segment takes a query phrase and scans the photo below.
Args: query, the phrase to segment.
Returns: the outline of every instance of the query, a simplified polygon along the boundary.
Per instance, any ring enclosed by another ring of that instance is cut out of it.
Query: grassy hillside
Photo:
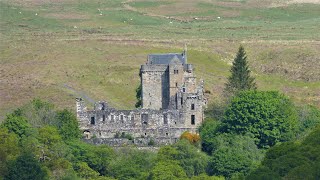
[[[208,95],[212,104],[218,101],[226,79],[230,65],[239,45],[243,43],[260,90],[279,90],[290,96],[298,103],[308,103],[320,106],[320,31],[320,4],[303,3],[306,1],[282,1],[270,0],[262,2],[258,0],[212,0],[191,0],[149,1],[99,0],[0,0],[0,118],[11,110],[35,97],[44,98],[62,107],[74,108],[74,98],[78,96],[85,97],[88,102],[96,100],[106,100],[113,106],[119,108],[133,108],[135,101],[135,90],[139,82],[139,66],[145,62],[148,53],[171,52],[181,52],[184,44],[188,44],[189,62],[195,64],[197,77],[205,79],[205,88],[212,92]]]

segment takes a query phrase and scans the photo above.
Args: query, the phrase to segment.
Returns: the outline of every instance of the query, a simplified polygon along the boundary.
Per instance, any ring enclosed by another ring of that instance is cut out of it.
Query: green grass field
[[[125,1],[121,0],[42,0],[0,0],[0,117],[4,117],[6,113],[36,97],[46,99],[56,104],[60,108],[74,108],[74,97],[85,96],[88,100],[105,100],[117,108],[133,108],[135,103],[135,89],[139,83],[139,66],[146,62],[147,53],[181,52],[185,44],[188,44],[189,62],[195,64],[197,77],[205,80],[205,88],[212,93],[208,94],[210,103],[218,102],[233,58],[240,44],[244,45],[254,75],[261,90],[278,90],[285,93],[298,103],[308,103],[320,107],[320,4],[302,3],[294,3],[268,0],[264,1],[252,0],[230,1],[216,0],[212,1],[204,0],[195,1],[189,0],[144,1],[138,0]]]

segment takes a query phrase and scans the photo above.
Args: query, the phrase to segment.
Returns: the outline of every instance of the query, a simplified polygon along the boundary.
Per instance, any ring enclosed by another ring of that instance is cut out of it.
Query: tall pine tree
[[[254,78],[250,76],[250,72],[249,67],[247,61],[247,57],[244,49],[243,46],[240,46],[236,56],[233,62],[233,64],[230,71],[231,71],[231,76],[229,77],[225,87],[225,92],[229,95],[233,95],[239,92],[239,91],[248,90],[255,90],[257,87]]]

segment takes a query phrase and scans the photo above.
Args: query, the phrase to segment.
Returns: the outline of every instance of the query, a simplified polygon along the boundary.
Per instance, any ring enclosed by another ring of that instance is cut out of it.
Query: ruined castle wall
[[[118,134],[123,134],[121,133],[129,134],[135,138],[145,137],[160,138],[160,137],[167,138],[179,138],[181,134],[185,131],[185,122],[182,115],[180,111],[176,110],[162,110],[162,111],[146,109],[124,110],[107,109],[105,110],[99,110],[87,111],[84,114],[85,117],[81,123],[81,129],[86,132],[90,131],[90,134],[94,134],[97,138],[114,138]]]

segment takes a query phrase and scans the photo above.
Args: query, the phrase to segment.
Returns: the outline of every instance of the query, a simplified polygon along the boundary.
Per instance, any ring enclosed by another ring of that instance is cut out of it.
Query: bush
[[[189,143],[194,144],[192,145],[198,146],[200,141],[200,136],[198,134],[194,134],[187,131],[183,133],[180,137],[180,139],[185,139],[189,141]]]

